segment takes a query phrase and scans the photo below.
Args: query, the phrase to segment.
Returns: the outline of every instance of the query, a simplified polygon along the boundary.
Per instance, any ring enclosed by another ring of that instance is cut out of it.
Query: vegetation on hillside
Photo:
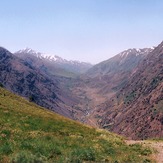
[[[66,163],[95,162],[100,162],[127,163],[137,162],[141,163],[150,162],[149,157],[151,150],[140,145],[129,145],[125,144],[124,139],[121,137],[103,130],[99,130],[86,126],[74,121],[67,119],[52,112],[35,105],[34,103],[31,103],[18,96],[11,93],[0,87],[0,163],[6,163],[10,162],[15,163],[20,163],[49,162]]]

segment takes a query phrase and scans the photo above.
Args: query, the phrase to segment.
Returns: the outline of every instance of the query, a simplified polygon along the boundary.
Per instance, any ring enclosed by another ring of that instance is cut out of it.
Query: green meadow
[[[23,98],[9,92],[2,88],[0,88],[0,163],[7,163],[9,162],[14,163],[67,163],[98,162],[121,163],[147,163],[152,162],[149,158],[151,154],[151,150],[140,145],[127,145],[122,137],[104,130],[96,129],[68,119],[36,105]]]

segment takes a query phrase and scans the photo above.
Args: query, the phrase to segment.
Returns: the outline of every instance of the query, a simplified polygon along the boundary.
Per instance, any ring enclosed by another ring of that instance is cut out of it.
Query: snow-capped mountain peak
[[[72,72],[84,72],[89,69],[89,68],[93,66],[89,63],[77,61],[69,60],[64,59],[56,55],[52,54],[43,53],[35,51],[30,48],[25,48],[25,49],[15,52],[15,55],[25,60],[29,60],[29,62],[32,62],[34,60],[40,61],[45,64],[49,64],[58,67],[63,68]]]
[[[32,49],[27,47],[27,48],[17,51],[16,53],[24,53],[33,54],[37,54],[39,52],[37,52]]]
[[[26,54],[34,56],[40,59],[44,59],[50,61],[57,61],[66,60],[64,59],[63,59],[60,57],[56,55],[44,53],[38,52],[30,48],[26,48],[21,50],[20,50],[16,52],[14,52],[18,55]]]
[[[137,56],[141,55],[145,55],[152,51],[153,51],[154,47],[150,47],[152,48],[145,48],[141,49],[135,48],[126,50],[120,53],[119,54],[119,55],[121,58],[125,58],[129,56],[129,55],[133,55]]]
[[[40,59],[49,61],[50,62],[56,62],[63,63],[76,64],[74,65],[81,64],[85,65],[87,64],[91,65],[90,63],[82,62],[74,60],[67,60],[62,58],[62,57],[52,54],[50,54],[38,52],[32,49],[27,47],[27,48],[20,50],[14,53],[18,55],[26,54],[34,56]]]

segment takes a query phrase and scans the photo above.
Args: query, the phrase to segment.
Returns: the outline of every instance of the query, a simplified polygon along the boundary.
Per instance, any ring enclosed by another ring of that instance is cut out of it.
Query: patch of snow
[[[92,64],[78,61],[69,60],[71,61],[62,58],[56,55],[52,54],[43,53],[37,52],[33,50],[30,48],[27,48],[20,50],[16,52],[17,54],[26,53],[30,55],[32,55],[42,60],[46,60],[52,62],[62,63],[75,65],[81,64],[85,65],[90,64],[90,65]]]
[[[141,52],[141,49],[136,49],[137,52]]]

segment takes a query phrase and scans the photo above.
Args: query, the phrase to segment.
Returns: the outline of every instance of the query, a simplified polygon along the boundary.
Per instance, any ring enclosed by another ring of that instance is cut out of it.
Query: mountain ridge
[[[139,62],[143,59],[142,58],[146,57],[146,55],[147,55],[155,48],[151,47],[153,48],[146,48],[140,49],[132,48],[134,49],[129,49],[119,53],[111,58],[100,63],[94,66],[87,71],[86,74],[91,77],[94,77],[101,74],[104,75],[110,72],[110,71],[114,71],[114,74],[116,71],[118,66],[118,71],[119,69],[118,65],[119,66],[122,66],[120,67],[123,71],[125,64],[125,63],[129,62],[129,59],[131,63],[129,63],[133,65],[129,65],[128,68],[132,69],[133,67],[130,68],[130,66],[137,66],[138,62]]]
[[[56,69],[58,68],[62,69],[66,71],[70,71],[72,73],[79,73],[79,74],[83,73],[89,69],[91,66],[92,68],[92,64],[86,62],[82,62],[73,60],[67,60],[60,57],[56,55],[43,53],[39,52],[37,52],[29,48],[25,48],[27,49],[20,50],[14,53],[17,56],[27,61],[29,56],[31,60],[36,60],[37,57],[42,63],[48,67],[48,65],[55,67],[52,69]],[[32,57],[34,58],[31,58]]]
[[[145,139],[151,137],[156,137],[161,138],[163,135],[163,114],[162,110],[163,102],[163,90],[162,92],[163,84],[163,43],[161,43],[151,52],[148,55],[137,67],[135,72],[128,78],[128,83],[119,90],[113,98],[115,107],[113,106],[113,102],[109,101],[106,105],[108,112],[104,115],[110,115],[102,118],[106,127],[106,122],[112,124],[109,129],[115,132],[127,136],[128,134],[131,138],[136,139]],[[112,106],[112,108],[108,106],[108,104]],[[114,110],[116,107],[116,111]]]
[[[132,139],[144,139],[156,137],[161,138],[163,135],[163,115],[161,109],[163,105],[162,99],[163,95],[160,91],[162,90],[163,60],[163,42],[153,49],[154,48],[145,48],[141,50],[131,49],[123,52],[108,60],[98,64],[91,68],[82,79],[83,81],[77,85],[74,89],[74,93],[75,93],[88,101],[84,107],[88,113],[87,113],[85,117],[84,122],[94,126],[100,127],[128,137]],[[78,106],[82,110],[82,105]]]

